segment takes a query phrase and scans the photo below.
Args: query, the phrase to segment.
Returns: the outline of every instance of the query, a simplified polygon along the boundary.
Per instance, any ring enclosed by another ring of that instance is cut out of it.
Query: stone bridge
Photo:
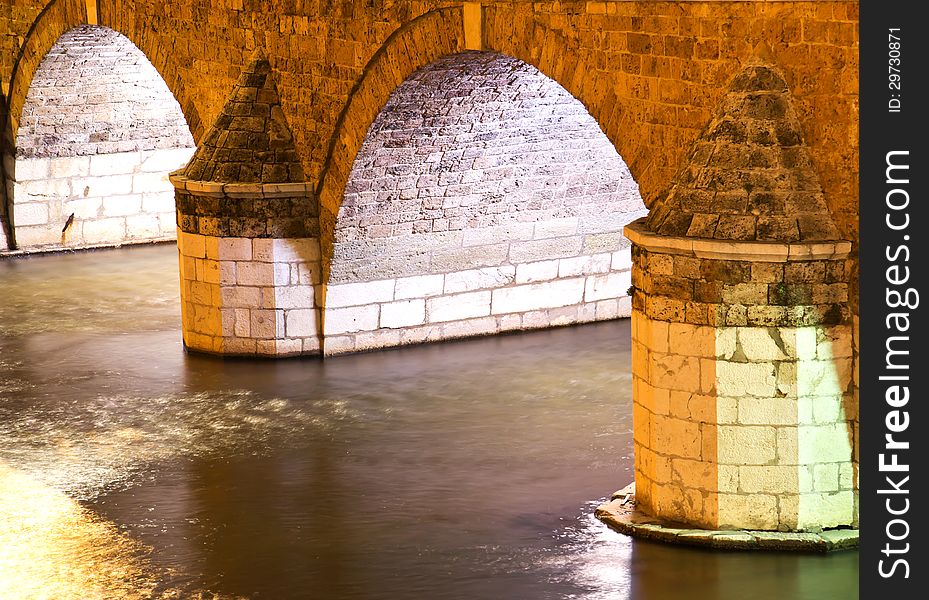
[[[23,252],[178,239],[185,344],[189,349],[227,355],[336,354],[419,342],[632,316],[637,499],[645,512],[702,527],[798,531],[857,526],[857,361],[858,115],[858,2],[530,2],[183,0],[14,0],[0,6],[3,178],[0,245]]]

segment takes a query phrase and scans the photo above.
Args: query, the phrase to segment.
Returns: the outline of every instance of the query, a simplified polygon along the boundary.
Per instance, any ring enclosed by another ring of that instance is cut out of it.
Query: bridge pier
[[[181,287],[182,322],[185,346],[190,350],[227,355],[280,356],[320,353],[319,295],[321,276],[318,210],[299,160],[267,59],[257,53],[242,73],[224,109],[185,168],[170,175],[176,196]]]
[[[649,216],[627,226],[624,232],[633,244],[633,344],[635,488],[637,510],[651,516],[703,529],[740,529],[795,532],[857,526],[857,412],[852,391],[852,338],[847,311],[849,242],[839,240],[798,126],[787,85],[774,68],[755,63],[736,76],[711,122],[696,141],[686,164],[667,193],[653,206]]]

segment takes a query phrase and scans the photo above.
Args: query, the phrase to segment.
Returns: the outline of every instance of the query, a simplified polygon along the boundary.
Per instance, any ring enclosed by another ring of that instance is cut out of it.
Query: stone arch
[[[170,60],[171,53],[165,51],[157,39],[152,36],[138,36],[136,31],[128,30],[115,15],[120,14],[111,0],[100,1],[100,15],[88,15],[86,2],[82,0],[51,0],[36,19],[26,36],[15,61],[9,86],[7,125],[4,129],[10,144],[14,142],[28,91],[40,63],[62,35],[73,28],[83,25],[99,25],[108,27],[127,37],[151,62],[178,102],[195,140],[199,140],[204,131],[197,108],[187,91],[177,69],[172,66]]]
[[[53,247],[83,247],[175,238],[174,196],[166,174],[186,163],[194,149],[193,139],[178,103],[161,76],[142,51],[125,36],[108,27],[99,25],[80,25],[62,33],[43,58],[35,72],[22,107],[14,144],[11,209],[16,243],[20,248]]]
[[[13,164],[16,153],[15,143],[27,95],[40,63],[65,32],[82,25],[99,25],[107,27],[127,37],[155,68],[180,106],[194,140],[199,140],[205,131],[192,96],[186,89],[179,72],[170,61],[172,54],[164,49],[157,37],[141,35],[123,25],[118,4],[113,0],[96,0],[94,9],[90,11],[91,3],[85,0],[50,0],[37,16],[26,34],[14,60],[6,96],[0,114],[0,179],[4,183],[0,188],[0,246],[14,248],[17,244],[11,221],[13,198]]]
[[[447,55],[414,72],[394,90],[374,120],[355,159],[336,217],[331,259],[326,277],[324,330],[327,354],[405,343],[559,325],[628,316],[629,256],[621,227],[645,213],[637,185],[622,158],[583,105],[562,86],[523,61],[494,52],[469,50]]]
[[[324,281],[327,277],[331,256],[335,221],[352,165],[370,126],[394,90],[414,72],[445,56],[467,49],[464,27],[465,14],[461,6],[428,12],[408,22],[387,38],[365,67],[339,116],[316,191],[319,202]],[[597,53],[585,50],[555,29],[533,21],[518,33],[515,28],[504,34],[505,28],[480,26],[480,39],[470,41],[486,51],[494,51],[521,60],[561,86],[581,102],[626,162],[635,180],[641,185],[646,205],[650,204],[656,188],[670,180],[673,169],[662,170],[659,180],[647,172],[651,165],[646,143],[635,140],[641,132],[632,112],[626,113],[616,93],[601,80],[586,76],[603,60]],[[485,24],[491,16],[488,12],[492,6],[483,6],[480,21]],[[644,178],[650,183],[646,186],[642,184]]]

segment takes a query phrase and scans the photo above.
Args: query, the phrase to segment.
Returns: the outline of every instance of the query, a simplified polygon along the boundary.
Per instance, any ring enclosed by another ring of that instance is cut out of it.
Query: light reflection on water
[[[639,544],[609,530],[591,516],[597,499],[632,480],[628,323],[621,322],[326,360],[226,361],[183,353],[179,340],[175,249],[164,246],[0,263],[0,491],[0,533],[42,550],[55,565],[72,561],[88,572],[112,573],[108,594],[58,594],[72,597],[156,597],[343,598],[588,598],[696,598],[774,598],[786,584],[797,598],[854,598],[855,565],[849,558],[711,554]],[[31,544],[39,529],[23,531],[19,488],[41,491],[87,527],[73,529],[85,548]],[[32,557],[12,567],[0,559],[0,590],[10,580],[60,585],[60,570],[39,568],[36,556],[9,550],[5,556]],[[741,595],[718,576],[731,570],[733,583],[752,581],[753,595]],[[675,576],[683,563],[695,566],[684,586]]]

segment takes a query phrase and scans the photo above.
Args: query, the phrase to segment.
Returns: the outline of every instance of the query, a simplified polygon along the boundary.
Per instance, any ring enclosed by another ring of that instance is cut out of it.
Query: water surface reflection
[[[173,247],[161,246],[0,262],[0,491],[0,541],[45,535],[23,527],[24,504],[12,490],[30,488],[91,524],[80,546],[53,553],[45,543],[46,564],[63,564],[63,556],[91,571],[109,573],[113,597],[195,597],[413,599],[472,598],[715,598],[856,598],[857,553],[817,556],[719,554],[633,542],[605,528],[591,516],[596,499],[632,480],[629,327],[626,321],[329,359],[270,361],[226,360],[184,354],[179,341],[176,256]],[[23,598],[40,583],[56,584],[63,570],[40,568],[39,556],[14,550],[0,553],[0,597]]]

